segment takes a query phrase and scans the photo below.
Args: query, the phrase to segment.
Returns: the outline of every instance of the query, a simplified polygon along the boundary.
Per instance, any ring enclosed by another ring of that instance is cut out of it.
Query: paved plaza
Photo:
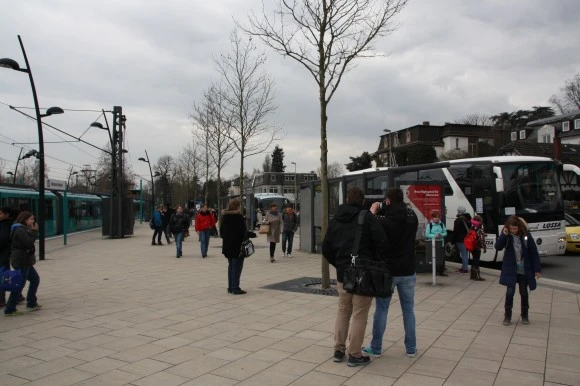
[[[405,356],[401,311],[396,296],[391,305],[382,356],[363,368],[332,362],[334,323],[337,305],[337,297],[264,289],[266,285],[302,277],[320,277],[320,256],[294,251],[292,258],[282,258],[279,244],[275,263],[270,263],[264,235],[255,239],[256,253],[245,262],[241,285],[248,295],[227,295],[227,262],[221,254],[221,240],[212,238],[208,258],[202,260],[196,235],[185,240],[183,258],[176,259],[174,246],[151,246],[148,224],[136,225],[134,237],[118,240],[101,239],[99,230],[69,237],[69,246],[63,247],[61,238],[47,241],[47,259],[36,264],[40,275],[39,301],[44,308],[18,317],[0,317],[0,385],[7,385],[234,385],[510,385],[580,385],[580,286],[540,279],[538,290],[531,292],[530,326],[524,326],[518,320],[510,327],[502,326],[505,289],[489,271],[484,272],[485,282],[470,281],[468,275],[449,274],[436,288],[430,285],[431,275],[418,275],[416,297],[418,356],[412,359]],[[369,315],[367,334],[371,333],[373,308]],[[513,315],[520,315],[517,305]]]

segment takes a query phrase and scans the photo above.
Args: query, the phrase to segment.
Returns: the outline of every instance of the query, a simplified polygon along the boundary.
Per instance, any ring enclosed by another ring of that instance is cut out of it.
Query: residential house
[[[262,174],[255,175],[252,183],[247,184],[244,189],[246,193],[266,193],[279,194],[286,197],[292,202],[296,202],[296,188],[302,183],[316,180],[318,176],[314,173],[272,172],[266,172]]]
[[[385,134],[381,135],[378,149],[375,153],[384,164],[388,166],[397,166],[394,154],[395,149],[418,144],[429,145],[434,147],[438,158],[447,152],[458,150],[463,151],[470,156],[477,156],[478,152],[478,143],[485,142],[491,145],[494,145],[494,135],[490,126],[482,126],[451,123],[447,122],[443,125],[431,125],[429,121],[424,121],[422,124],[413,126],[393,132],[389,130],[385,130]]]

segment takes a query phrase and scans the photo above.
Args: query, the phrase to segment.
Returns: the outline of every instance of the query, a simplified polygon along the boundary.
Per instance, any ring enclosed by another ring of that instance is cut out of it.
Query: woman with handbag
[[[41,307],[37,302],[36,292],[39,286],[40,277],[34,267],[36,262],[35,251],[35,241],[37,237],[38,226],[32,213],[26,211],[19,214],[15,222],[11,228],[11,237],[12,243],[10,263],[14,269],[20,269],[23,277],[30,282],[26,299],[27,302],[26,307],[32,310],[36,310]],[[4,313],[7,316],[15,316],[23,314],[16,310],[17,303],[21,296],[22,288],[17,291],[12,291],[8,299]]]
[[[282,220],[281,215],[278,211],[278,207],[276,203],[271,203],[270,209],[267,213],[264,220],[264,224],[269,225],[269,230],[267,234],[267,240],[270,244],[270,260],[272,263],[275,262],[274,253],[275,255],[276,244],[280,242]]]
[[[240,279],[244,261],[244,256],[240,254],[243,241],[247,238],[247,232],[244,218],[240,211],[240,202],[237,198],[229,201],[228,208],[222,212],[222,219],[220,223],[220,233],[222,240],[222,253],[228,260],[228,285],[227,292],[231,294],[238,295],[246,294],[246,292],[240,288]]]

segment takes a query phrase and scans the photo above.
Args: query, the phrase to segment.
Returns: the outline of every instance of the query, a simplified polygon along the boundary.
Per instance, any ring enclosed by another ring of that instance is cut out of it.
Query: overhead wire
[[[103,110],[83,109],[62,108],[63,111],[80,112],[101,112],[101,114]],[[35,107],[21,106],[14,106],[15,108],[24,109],[35,110]],[[8,106],[10,106],[11,105],[1,101],[0,100],[0,104]],[[44,107],[39,107],[39,109],[43,110],[47,109]],[[113,111],[107,110],[104,111],[107,112],[111,112]]]

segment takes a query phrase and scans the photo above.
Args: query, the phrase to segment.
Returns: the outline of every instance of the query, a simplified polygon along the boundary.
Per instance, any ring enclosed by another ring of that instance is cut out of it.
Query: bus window
[[[532,164],[507,164],[502,166],[502,170],[504,178],[504,187],[505,197],[503,205],[503,209],[510,213],[515,210],[516,214],[521,213],[543,213],[556,211],[561,209],[561,196],[557,176],[556,165],[549,163],[536,163]]]
[[[387,175],[382,175],[367,179],[367,186],[365,192],[366,195],[373,195],[385,197],[388,183],[388,179]]]

